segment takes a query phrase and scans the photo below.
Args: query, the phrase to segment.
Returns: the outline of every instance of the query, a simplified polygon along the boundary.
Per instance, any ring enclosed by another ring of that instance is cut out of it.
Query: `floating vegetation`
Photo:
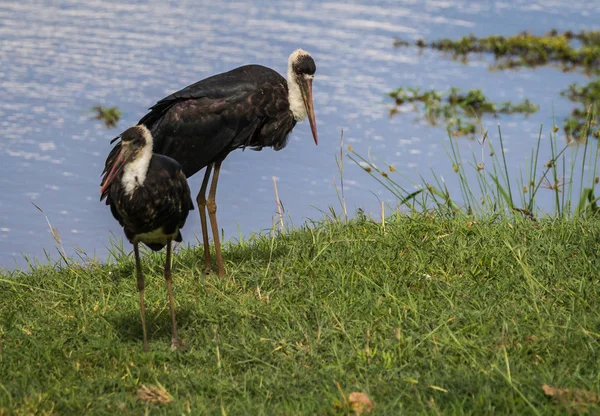
[[[538,111],[538,107],[527,99],[516,105],[509,101],[497,104],[489,101],[480,89],[474,89],[462,94],[460,88],[452,88],[445,94],[432,90],[422,91],[418,88],[402,87],[388,94],[395,100],[395,107],[390,110],[391,116],[400,112],[400,106],[409,103],[415,104],[422,103],[425,118],[431,125],[437,125],[441,119],[446,123],[446,128],[454,131],[456,136],[463,136],[474,135],[476,131],[476,125],[471,121],[485,114],[491,114],[495,117],[499,114],[505,114],[522,113],[528,115]],[[463,118],[471,119],[464,123]]]
[[[581,86],[576,83],[571,84],[567,90],[562,92],[561,95],[565,96],[574,102],[579,102],[587,104],[600,101],[600,78],[584,86]]]
[[[587,139],[587,137],[592,136],[596,138],[600,138],[600,130],[597,125],[598,113],[597,109],[590,107],[587,111],[580,108],[574,109],[570,117],[565,120],[563,127],[569,140],[580,141]]]
[[[507,37],[498,35],[480,38],[470,35],[457,40],[443,39],[430,42],[420,39],[413,43],[419,48],[429,48],[449,53],[454,58],[466,63],[469,54],[493,54],[495,61],[490,69],[532,68],[543,65],[558,65],[564,72],[580,69],[588,76],[600,74],[600,31],[581,31],[577,33],[571,31],[559,32],[554,29],[540,37],[527,32],[522,32],[516,35]],[[580,141],[590,136],[600,138],[600,130],[595,123],[600,115],[596,103],[600,102],[600,79],[597,79],[584,86],[573,84],[560,94],[578,105],[564,121],[563,127],[568,140]],[[520,105],[514,106],[510,105],[497,107],[492,113],[535,112],[536,107],[527,100]],[[398,38],[393,44],[398,47],[406,47],[412,44]],[[480,101],[480,97],[474,96],[476,103],[484,110],[489,103]],[[390,94],[394,99],[398,96],[397,91]],[[422,97],[425,103],[431,97]],[[416,101],[420,101],[418,97],[411,97]],[[390,112],[397,113],[397,107]],[[476,111],[476,105],[470,105]]]
[[[447,126],[447,130],[452,131],[455,137],[466,136],[474,136],[476,132],[476,124],[469,122],[465,122],[460,118],[453,118],[448,120]]]
[[[587,73],[598,73],[600,66],[600,31],[583,31],[576,33],[569,31],[561,33],[554,29],[542,36],[534,35],[528,32],[522,32],[516,35],[507,37],[498,35],[480,38],[470,35],[457,40],[445,39],[429,42],[419,38],[414,44],[420,48],[430,48],[452,54],[453,58],[465,61],[469,54],[478,54],[489,53],[494,55],[495,63],[491,68],[506,69],[524,67],[530,68],[543,65],[554,64],[560,65],[565,72],[581,68]],[[396,39],[394,46],[410,46],[408,42]]]
[[[103,120],[107,128],[117,127],[115,126],[120,119],[122,114],[116,106],[110,107],[103,107],[98,105],[93,107],[92,108],[92,112],[96,113],[94,119],[99,120]]]
[[[600,78],[580,87],[577,83],[571,84],[567,90],[560,92],[562,96],[567,97],[570,101],[581,104],[572,111],[569,118],[565,120],[563,127],[569,139],[575,140],[579,141],[591,135],[596,138],[600,138],[600,129],[596,123],[600,115],[596,103],[600,103]]]

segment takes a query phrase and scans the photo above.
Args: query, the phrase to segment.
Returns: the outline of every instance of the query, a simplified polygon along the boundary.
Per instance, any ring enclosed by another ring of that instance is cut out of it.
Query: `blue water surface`
[[[446,153],[449,139],[443,127],[430,127],[411,112],[390,119],[388,92],[402,85],[443,90],[453,87],[480,88],[493,101],[530,99],[541,107],[539,112],[527,118],[516,116],[483,119],[492,141],[497,141],[497,124],[501,123],[510,171],[518,175],[537,139],[542,123],[549,133],[554,115],[560,124],[573,106],[558,94],[572,82],[586,82],[586,77],[576,73],[565,74],[553,68],[500,72],[488,72],[488,59],[475,59],[466,65],[444,58],[439,52],[393,47],[394,38],[409,40],[496,34],[509,35],[527,29],[539,35],[551,29],[596,29],[600,11],[594,1],[532,0],[474,1],[462,0],[344,1],[330,0],[185,2],[177,1],[129,2],[105,1],[20,1],[0,2],[0,242],[0,269],[26,265],[23,255],[43,258],[45,250],[58,259],[56,245],[44,216],[30,203],[39,205],[59,232],[68,255],[72,255],[77,247],[91,257],[105,258],[111,235],[121,239],[123,233],[105,205],[99,202],[99,180],[110,139],[138,120],[153,103],[164,96],[204,77],[248,63],[261,63],[285,74],[288,54],[300,46],[310,52],[318,65],[314,88],[320,145],[314,146],[307,122],[297,125],[284,151],[234,151],[224,163],[218,191],[219,223],[227,239],[271,229],[277,208],[272,178],[276,176],[280,198],[290,219],[298,226],[307,219],[319,219],[330,204],[340,209],[333,182],[340,179],[335,157],[339,150],[340,130],[344,128],[345,142],[365,156],[369,154],[382,165],[391,164],[410,178],[431,177],[431,169],[446,179],[452,191],[459,186]],[[394,205],[395,199],[357,166],[346,160],[344,176],[345,194],[350,213],[359,208],[378,216],[381,200]],[[108,130],[100,122],[91,120],[90,108],[95,105],[118,106],[124,115],[117,128]],[[195,244],[201,233],[196,210],[183,231],[185,239]],[[479,151],[476,141],[459,140],[461,152]],[[193,194],[199,189],[202,173],[189,179]],[[549,159],[549,146],[545,146],[540,159]]]

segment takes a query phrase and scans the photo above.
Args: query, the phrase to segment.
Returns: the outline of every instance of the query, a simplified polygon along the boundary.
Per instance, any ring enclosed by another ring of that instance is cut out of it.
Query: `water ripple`
[[[593,1],[525,0],[474,2],[467,0],[341,1],[291,0],[269,3],[258,0],[249,2],[123,2],[100,0],[25,1],[0,3],[0,91],[5,98],[0,103],[0,185],[4,199],[0,203],[0,267],[13,264],[14,253],[40,254],[54,244],[43,216],[29,203],[35,199],[62,234],[65,247],[69,250],[76,246],[102,255],[112,233],[122,235],[106,207],[98,202],[98,180],[110,139],[140,118],[157,99],[201,78],[247,63],[260,63],[285,73],[288,53],[300,46],[312,52],[319,68],[315,82],[315,102],[321,140],[318,148],[311,144],[309,128],[304,122],[295,128],[289,148],[281,152],[236,152],[228,157],[218,195],[220,224],[229,236],[237,234],[238,225],[244,234],[269,227],[275,210],[271,176],[280,176],[280,197],[296,222],[321,216],[314,208],[337,203],[332,179],[339,175],[333,154],[338,154],[340,129],[345,128],[346,140],[366,155],[370,150],[414,176],[434,166],[443,170],[446,161],[443,144],[447,139],[443,129],[430,128],[411,114],[389,119],[386,92],[401,85],[443,89],[451,86],[484,88],[492,99],[526,96],[539,103],[553,102],[558,115],[569,107],[557,97],[560,90],[578,77],[549,71],[488,74],[484,60],[464,66],[441,58],[437,53],[392,47],[394,37],[412,40],[422,37],[455,37],[469,34],[510,33],[529,28],[541,33],[555,26],[558,30],[596,27],[600,13]],[[551,108],[523,122],[502,121],[511,149],[527,147],[540,123],[551,125]],[[351,206],[378,205],[370,191],[383,195],[359,168],[348,165],[345,181]],[[117,129],[107,130],[88,112],[93,105],[118,105],[124,116]],[[193,214],[183,234],[189,240],[199,233],[198,218]],[[200,177],[189,180],[193,191],[199,188]]]

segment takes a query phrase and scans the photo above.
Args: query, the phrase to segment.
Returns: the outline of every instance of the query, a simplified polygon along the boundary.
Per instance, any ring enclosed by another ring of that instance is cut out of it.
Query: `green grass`
[[[479,219],[500,218],[510,219],[519,216],[534,220],[538,218],[557,218],[564,219],[597,217],[600,213],[597,187],[600,182],[598,161],[600,157],[600,141],[590,135],[594,117],[589,111],[582,133],[583,139],[579,145],[572,142],[565,145],[558,142],[556,126],[549,134],[548,139],[544,139],[543,125],[540,129],[536,145],[526,157],[518,155],[519,175],[509,169],[501,130],[498,126],[497,137],[493,137],[488,131],[482,130],[481,137],[469,154],[462,154],[460,145],[453,139],[456,133],[449,128],[449,146],[446,150],[449,164],[457,176],[447,181],[432,169],[429,181],[420,175],[420,182],[409,179],[404,172],[398,170],[384,159],[372,158],[370,151],[367,158],[356,152],[351,144],[347,148],[347,157],[362,168],[397,200],[396,209],[407,208],[412,212],[430,212],[438,217],[466,216]],[[540,206],[540,200],[547,191],[554,201]],[[550,156],[549,160],[540,155],[541,146],[548,147]]]
[[[446,218],[414,213],[389,217],[384,224],[360,216],[349,223],[329,221],[277,236],[258,237],[225,247],[227,277],[204,276],[202,248],[183,249],[174,259],[174,289],[180,336],[189,349],[184,352],[170,352],[170,329],[166,287],[160,271],[165,253],[145,255],[146,295],[150,353],[142,353],[142,334],[132,256],[120,256],[107,264],[36,268],[27,272],[4,272],[0,277],[0,414],[346,414],[350,411],[340,392],[364,391],[375,403],[375,414],[563,414],[567,412],[600,412],[598,403],[557,402],[544,395],[542,385],[592,391],[589,401],[594,402],[600,389],[600,286],[599,223],[595,217],[532,221],[524,218],[470,221],[464,216]],[[140,385],[163,385],[174,400],[168,404],[155,404],[135,398]]]

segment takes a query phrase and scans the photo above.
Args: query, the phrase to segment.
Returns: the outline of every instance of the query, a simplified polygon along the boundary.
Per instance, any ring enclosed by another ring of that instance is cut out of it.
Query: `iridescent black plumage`
[[[166,244],[167,236],[172,236],[174,241],[182,242],[180,230],[185,224],[189,211],[194,209],[187,180],[179,165],[174,159],[161,155],[153,154],[149,164],[147,173],[143,184],[135,189],[132,193],[128,194],[122,184],[123,170],[118,174],[111,186],[102,195],[101,199],[107,198],[106,202],[110,207],[114,217],[124,229],[126,237],[132,244],[137,241],[142,242],[155,251],[161,250]],[[160,229],[165,237],[164,242],[151,241],[144,238],[145,234],[151,233]]]
[[[154,141],[154,152],[171,157],[178,161],[188,178],[209,164],[218,159],[222,160],[232,151],[239,148],[250,147],[254,150],[271,147],[278,151],[286,146],[288,136],[296,123],[288,102],[288,88],[286,79],[272,69],[258,65],[249,65],[207,78],[189,86],[157,102],[138,123],[144,125],[151,131]],[[107,160],[107,166],[119,150],[121,143],[117,143]]]
[[[288,63],[288,80],[272,69],[258,65],[247,65],[199,81],[157,102],[139,122],[150,130],[154,139],[154,152],[171,157],[178,161],[187,178],[206,167],[203,183],[197,198],[201,217],[206,267],[210,268],[210,259],[205,212],[207,208],[213,230],[219,275],[224,275],[216,218],[216,188],[221,163],[229,153],[235,149],[249,147],[256,151],[268,146],[278,151],[286,146],[289,134],[297,122],[308,116],[315,144],[318,140],[313,107],[312,82],[316,69],[314,61],[309,54],[301,50],[295,50],[290,56]],[[105,172],[118,155],[121,144],[117,143],[107,158]],[[205,195],[210,174],[215,169],[208,199]]]
[[[135,258],[144,340],[144,350],[148,351],[144,299],[144,281],[139,252],[139,243],[143,243],[156,252],[166,246],[166,259],[164,271],[167,284],[172,324],[172,348],[179,348],[181,344],[177,335],[174,306],[171,284],[171,241],[181,241],[180,229],[184,226],[189,212],[193,207],[186,178],[179,164],[172,158],[152,153],[152,136],[145,126],[135,126],[122,133],[119,150],[106,166],[101,186],[101,201],[105,198],[114,217],[124,229],[125,235],[133,245]]]

